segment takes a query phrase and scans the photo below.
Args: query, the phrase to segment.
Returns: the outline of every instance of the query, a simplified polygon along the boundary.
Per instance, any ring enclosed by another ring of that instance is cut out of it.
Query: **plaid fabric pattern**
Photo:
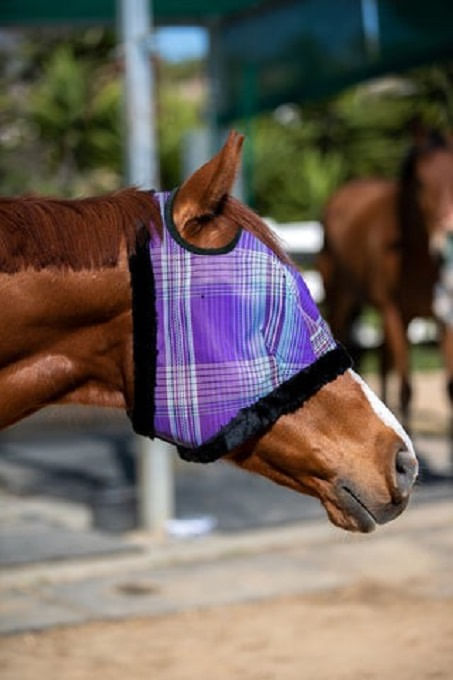
[[[155,282],[155,299],[157,323],[157,352],[155,398],[155,435],[185,447],[198,447],[215,435],[241,410],[253,404],[337,346],[310,295],[302,277],[297,270],[281,262],[273,252],[251,233],[242,231],[234,249],[220,254],[196,253],[186,248],[175,239],[165,222],[165,204],[169,196],[167,192],[154,194],[160,205],[164,229],[162,239],[153,232],[150,242],[150,254]]]

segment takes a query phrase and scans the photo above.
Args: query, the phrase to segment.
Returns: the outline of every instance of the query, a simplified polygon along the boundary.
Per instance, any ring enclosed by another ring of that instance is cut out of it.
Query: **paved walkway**
[[[46,449],[46,440],[33,443],[32,447],[23,448],[19,456],[3,457],[0,461],[0,472],[10,491],[0,490],[0,568],[30,563],[106,555],[131,551],[134,547],[120,534],[110,534],[96,530],[91,501],[99,497],[90,487],[90,480],[103,474],[107,480],[114,477],[115,469],[111,456],[79,437],[70,446],[61,444]],[[325,519],[325,513],[319,502],[315,499],[289,491],[266,480],[220,462],[209,466],[177,464],[176,481],[177,518],[188,518],[201,515],[212,521],[219,532],[249,531],[254,529],[284,526],[290,523]],[[432,473],[446,473],[449,468],[449,454],[446,439],[420,435],[415,444],[428,462]],[[445,497],[453,488],[450,484],[421,484],[413,501],[419,502]],[[116,526],[131,509],[129,500],[126,505],[117,505],[107,511],[116,515]]]
[[[396,587],[409,584],[414,592],[422,591],[433,598],[453,596],[453,498],[412,506],[401,518],[370,535],[356,536],[337,530],[324,521],[293,525],[281,528],[212,536],[192,541],[158,543],[138,534],[129,538],[131,545],[140,548],[139,552],[126,555],[48,563],[2,569],[0,581],[0,632],[5,633],[78,623],[90,620],[161,614],[174,611],[331,589],[356,582],[384,583]]]
[[[46,428],[31,426],[30,420],[1,440],[0,479],[9,491],[0,492],[0,631],[5,633],[101,618],[160,613],[190,608],[328,588],[349,583],[350,579],[386,577],[396,584],[407,578],[422,587],[421,571],[431,570],[432,577],[423,580],[439,595],[452,592],[453,484],[420,486],[405,516],[367,537],[355,537],[330,527],[317,500],[299,495],[221,463],[205,467],[176,463],[177,513],[180,517],[197,514],[214,515],[218,522],[217,533],[198,540],[158,542],[138,533],[114,536],[93,531],[89,498],[98,487],[118,483],[118,471],[105,437],[87,436],[82,429],[62,445],[61,434],[46,435]],[[448,412],[442,390],[440,374],[433,374],[416,386],[417,450],[424,455],[434,473],[451,472],[449,448],[444,437]],[[107,436],[123,438],[128,423],[115,422]]]

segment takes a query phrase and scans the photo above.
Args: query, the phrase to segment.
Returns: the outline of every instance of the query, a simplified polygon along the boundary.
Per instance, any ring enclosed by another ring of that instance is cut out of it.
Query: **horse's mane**
[[[279,259],[287,264],[291,264],[291,259],[286,253],[278,237],[262,220],[255,212],[232,196],[228,195],[222,206],[222,214],[233,221],[240,225],[243,229],[252,233],[276,254]]]
[[[128,255],[134,250],[138,231],[152,220],[155,225],[160,226],[160,213],[150,194],[133,189],[126,189],[106,196],[70,200],[34,197],[0,198],[0,271],[14,273],[28,267],[39,270],[49,267],[66,268],[74,270],[93,269],[116,266],[118,260],[121,244],[126,243]]]
[[[438,129],[430,129],[423,141],[412,145],[402,163],[399,174],[398,195],[398,209],[402,248],[410,259],[413,249],[421,248],[428,248],[427,241],[428,237],[425,226],[423,213],[417,201],[418,182],[416,170],[419,159],[429,153],[450,148],[448,140]]]
[[[0,198],[0,272],[13,273],[29,268],[39,270],[49,267],[65,268],[73,270],[92,269],[115,266],[118,262],[121,245],[125,243],[128,255],[134,252],[139,234],[152,223],[160,234],[162,227],[159,208],[151,193],[130,188],[103,196],[80,199],[59,199],[35,197]],[[253,211],[228,195],[222,203],[221,213],[253,233],[274,251],[281,260],[288,262],[288,258],[275,236]]]
[[[413,144],[407,153],[402,163],[399,176],[401,184],[411,183],[415,180],[416,164],[420,157],[430,152],[449,148],[449,144],[447,139],[438,129],[430,129],[422,143]]]

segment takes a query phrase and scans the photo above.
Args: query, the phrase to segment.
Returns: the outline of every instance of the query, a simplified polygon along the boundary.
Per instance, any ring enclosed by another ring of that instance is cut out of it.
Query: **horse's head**
[[[243,467],[299,492],[319,497],[333,523],[345,529],[366,532],[397,517],[406,507],[417,472],[417,463],[411,442],[394,417],[380,400],[354,371],[350,370],[323,387],[300,408],[293,413],[283,416],[261,437],[249,443],[229,458]]]
[[[416,204],[427,232],[431,253],[436,254],[441,254],[444,248],[446,236],[453,233],[453,145],[448,137],[435,130],[429,130],[419,125],[416,132],[414,144],[405,164],[403,172],[403,183],[406,178],[408,185],[408,191],[412,192],[412,198],[416,198]]]
[[[395,418],[356,373],[344,367],[342,371],[316,384],[316,376],[310,375],[314,388],[302,405],[286,410],[270,425],[228,452],[227,458],[243,468],[258,473],[292,489],[318,497],[325,507],[332,522],[345,529],[367,532],[399,515],[406,506],[417,472],[417,463],[411,442]],[[178,191],[173,202],[173,221],[180,238],[197,249],[227,249],[237,236],[239,227],[252,230],[259,239],[272,247],[272,237],[266,226],[248,209],[236,203],[233,211],[229,195],[239,162],[242,137],[232,132],[220,153],[191,176]],[[294,404],[299,404],[293,383],[290,397]],[[226,388],[223,399],[227,400],[231,397]]]

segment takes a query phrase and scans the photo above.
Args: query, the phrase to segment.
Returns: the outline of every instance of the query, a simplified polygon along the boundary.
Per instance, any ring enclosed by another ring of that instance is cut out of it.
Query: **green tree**
[[[447,132],[451,128],[453,112],[453,63],[418,68],[398,77],[390,77],[352,87],[336,96],[321,101],[309,102],[293,107],[298,114],[289,122],[282,122],[278,116],[268,114],[257,117],[254,124],[255,150],[253,194],[256,208],[261,212],[280,220],[320,218],[326,200],[338,185],[351,178],[371,176],[395,177],[410,143],[410,122],[416,114],[429,124]]]
[[[101,82],[103,78],[93,78],[93,66],[90,61],[77,59],[72,45],[59,45],[52,53],[44,66],[41,78],[31,93],[29,105],[29,118],[38,131],[39,138],[46,143],[51,169],[56,172],[58,185],[65,193],[69,192],[75,173],[103,165],[118,173],[121,163],[121,132],[118,112],[121,98],[121,90],[119,80]]]
[[[109,31],[91,29],[55,36],[33,33],[17,43],[10,51],[0,56],[0,180],[2,193],[22,193],[27,191],[68,195],[86,194],[117,188],[123,181],[123,154],[124,138],[121,64],[117,62],[114,35]],[[181,182],[181,145],[186,131],[200,124],[203,107],[203,64],[196,61],[176,64],[157,62],[158,88],[157,112],[162,186],[173,186]]]
[[[116,188],[123,182],[122,66],[118,59],[113,32],[105,29],[89,29],[55,34],[36,32],[30,33],[0,54],[0,185],[2,193],[38,192],[74,195],[91,193]],[[408,121],[418,113],[430,124],[445,130],[451,129],[453,112],[453,62],[417,69],[400,76],[358,86],[322,101],[297,103],[292,107],[294,115],[284,118],[277,112],[260,115],[252,122],[253,136],[246,143],[253,146],[252,192],[255,207],[262,213],[283,220],[321,218],[325,200],[346,179],[374,175],[394,177],[409,144]],[[162,186],[171,187],[181,182],[181,141],[189,129],[203,124],[205,97],[204,63],[198,61],[175,64],[157,61],[158,96],[157,109]]]
[[[170,188],[178,185],[182,179],[182,151],[184,135],[190,130],[202,125],[205,98],[204,73],[203,64],[197,60],[173,64],[160,61],[157,67],[158,97],[158,128],[161,180],[161,186]]]

